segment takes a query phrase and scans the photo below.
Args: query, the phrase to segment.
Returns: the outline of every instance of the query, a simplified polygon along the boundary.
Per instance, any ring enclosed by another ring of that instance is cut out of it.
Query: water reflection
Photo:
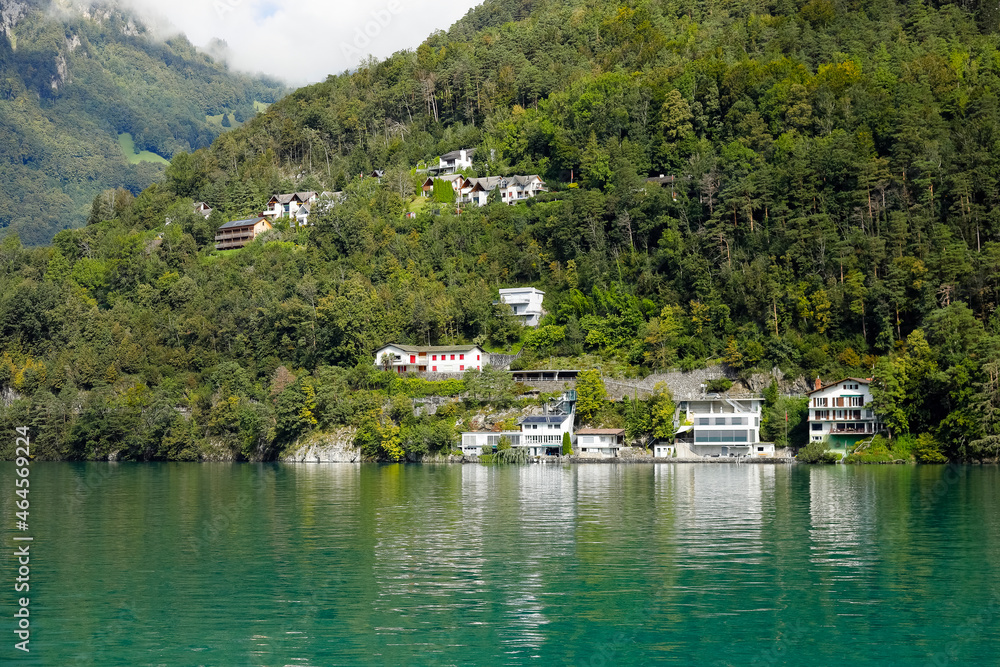
[[[46,637],[40,664],[408,665],[413,664],[588,664],[597,655],[607,664],[777,664],[794,654],[813,664],[875,664],[890,651],[899,664],[926,664],[1000,592],[991,568],[998,563],[1000,474],[986,467],[950,477],[941,469],[669,464],[655,465],[536,465],[523,467],[324,465],[120,465],[115,467],[39,466],[32,473],[32,516],[38,537],[39,627]],[[985,632],[959,640],[960,664],[986,664],[1000,653],[1000,638]],[[67,504],[86,476],[99,470],[100,485]],[[0,498],[0,508],[10,513],[10,498]]]

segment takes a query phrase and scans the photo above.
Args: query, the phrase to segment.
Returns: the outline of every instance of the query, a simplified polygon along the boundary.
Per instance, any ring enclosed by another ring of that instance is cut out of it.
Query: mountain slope
[[[298,90],[204,149],[175,155],[162,180],[133,198],[110,193],[96,201],[92,225],[59,233],[52,248],[25,250],[9,239],[0,246],[0,386],[21,395],[0,413],[8,424],[33,423],[47,456],[157,458],[200,455],[211,442],[224,441],[235,456],[267,458],[310,430],[357,426],[368,442],[415,454],[446,447],[462,405],[417,419],[398,379],[375,371],[372,354],[384,343],[451,344],[474,341],[498,350],[524,345],[518,364],[603,369],[607,374],[638,376],[669,368],[691,369],[719,362],[746,390],[761,391],[759,372],[801,379],[876,376],[875,408],[896,435],[921,435],[915,455],[926,461],[983,459],[1000,454],[1000,104],[1000,45],[989,10],[951,3],[802,0],[740,4],[695,1],[490,0],[447,32],[434,34],[417,49]],[[422,176],[413,169],[454,148],[477,147],[474,171],[491,175],[541,173],[553,191],[515,207],[497,203],[456,213],[413,196]],[[310,229],[279,228],[242,250],[214,253],[213,234],[220,223],[259,212],[274,192],[344,189],[345,200],[328,211],[314,210]],[[496,288],[520,285],[542,288],[548,315],[539,331],[525,331],[493,305]],[[595,421],[649,435],[650,404],[604,403]],[[785,403],[774,386],[761,432],[782,443],[786,412],[794,438],[804,403]],[[208,221],[191,212],[192,200],[205,200],[216,210]],[[409,394],[445,390],[413,380]],[[375,168],[386,169],[383,179],[358,178]]]
[[[162,176],[163,165],[173,154],[206,146],[223,131],[220,114],[225,113],[233,126],[255,114],[254,102],[273,103],[284,91],[280,84],[233,73],[196,50],[182,38],[158,41],[133,16],[110,5],[90,5],[78,11],[45,1],[0,1],[0,185],[6,196],[0,206],[0,234],[16,230],[25,244],[47,243],[57,230],[83,224],[94,196],[106,187],[123,187],[136,193]],[[124,154],[130,135],[136,153]]]

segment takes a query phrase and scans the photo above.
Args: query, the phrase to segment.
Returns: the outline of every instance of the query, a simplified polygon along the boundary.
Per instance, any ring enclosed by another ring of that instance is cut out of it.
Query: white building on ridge
[[[542,305],[544,296],[544,292],[533,287],[499,289],[499,294],[501,302],[508,305],[525,326],[537,327],[544,312]]]

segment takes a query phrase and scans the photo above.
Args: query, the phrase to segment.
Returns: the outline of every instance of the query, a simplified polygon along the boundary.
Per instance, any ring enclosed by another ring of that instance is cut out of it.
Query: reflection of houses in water
[[[682,567],[715,569],[721,560],[763,564],[768,548],[761,535],[764,524],[772,521],[776,511],[773,501],[774,490],[778,467],[769,465],[656,464],[655,469],[656,503],[670,503],[675,518],[679,561]],[[672,489],[665,498],[660,492],[661,488]]]
[[[813,563],[827,563],[838,566],[859,566],[872,563],[876,545],[874,537],[874,509],[877,505],[874,487],[866,483],[871,477],[840,466],[832,467],[813,467],[810,471],[810,537]]]

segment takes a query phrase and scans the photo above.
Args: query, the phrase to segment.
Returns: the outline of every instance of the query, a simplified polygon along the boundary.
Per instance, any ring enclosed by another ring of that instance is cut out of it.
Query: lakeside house
[[[558,398],[550,414],[522,417],[518,423],[518,430],[500,431],[478,431],[462,433],[460,447],[464,455],[479,455],[485,453],[491,453],[503,437],[508,440],[512,448],[524,448],[529,456],[535,457],[546,456],[561,456],[563,433],[568,433],[572,442],[575,438],[574,429],[576,391],[568,391]]]
[[[375,354],[375,365],[401,374],[411,372],[427,372],[460,373],[470,369],[481,370],[485,362],[485,354],[482,349],[475,345],[437,346],[417,346],[397,344],[389,344],[378,349]]]
[[[696,399],[680,401],[675,414],[675,423],[679,424],[674,442],[680,452],[685,447],[692,455],[701,457],[738,456],[773,456],[775,452],[774,443],[762,443],[759,438],[760,424],[764,400],[759,396],[739,397],[706,396]],[[672,450],[669,445],[655,445],[654,456],[669,456],[668,449]]]
[[[518,288],[505,288],[499,290],[500,301],[510,307],[524,326],[537,327],[541,318],[545,314],[542,306],[544,292],[533,287],[522,287]]]
[[[578,455],[582,458],[595,458],[599,459],[610,458],[618,458],[619,450],[625,446],[624,442],[625,434],[624,429],[606,429],[589,428],[576,430],[576,443],[579,451]]]
[[[814,389],[806,394],[809,400],[808,408],[809,442],[827,441],[831,449],[846,452],[848,448],[863,439],[870,438],[882,430],[882,425],[871,408],[872,396],[870,389],[871,378],[845,378],[834,383],[824,385],[817,376]]]

